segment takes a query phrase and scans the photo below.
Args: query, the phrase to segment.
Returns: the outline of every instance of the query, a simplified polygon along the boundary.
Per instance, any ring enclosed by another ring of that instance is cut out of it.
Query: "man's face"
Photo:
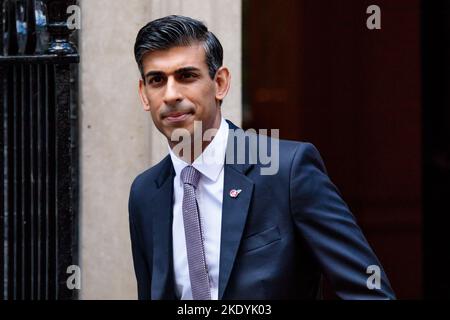
[[[144,109],[151,112],[152,118],[157,128],[171,141],[171,135],[174,129],[179,128],[187,129],[192,136],[194,129],[194,121],[202,121],[203,132],[210,128],[219,128],[221,116],[218,100],[223,98],[228,90],[229,75],[227,69],[224,79],[222,67],[214,79],[210,79],[205,57],[205,50],[201,44],[195,44],[190,46],[175,47],[165,50],[147,53],[142,59],[145,82],[140,81],[139,87]]]

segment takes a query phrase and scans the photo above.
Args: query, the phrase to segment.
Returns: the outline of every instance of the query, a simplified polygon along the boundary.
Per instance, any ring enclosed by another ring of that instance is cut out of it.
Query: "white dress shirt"
[[[214,301],[218,299],[218,290],[220,255],[220,246],[224,177],[224,169],[225,155],[229,129],[226,121],[222,117],[220,126],[215,136],[203,152],[191,165],[200,172],[201,176],[196,192],[202,230],[204,237],[204,246],[207,266],[209,273],[211,293],[211,297]],[[178,297],[183,300],[193,299],[189,275],[182,208],[183,192],[183,184],[180,178],[180,174],[183,168],[189,164],[177,157],[173,151],[169,148],[169,152],[175,171],[174,183],[173,220],[172,230],[173,234],[173,255],[175,282],[175,291]]]

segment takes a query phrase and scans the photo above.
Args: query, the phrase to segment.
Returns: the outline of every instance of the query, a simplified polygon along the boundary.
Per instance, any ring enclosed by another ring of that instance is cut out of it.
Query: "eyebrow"
[[[177,74],[181,74],[185,72],[200,72],[200,69],[192,66],[187,66],[189,67],[185,67],[175,70],[174,73]],[[165,74],[164,72],[160,71],[150,71],[146,73],[145,78],[147,78],[150,76],[160,76]]]

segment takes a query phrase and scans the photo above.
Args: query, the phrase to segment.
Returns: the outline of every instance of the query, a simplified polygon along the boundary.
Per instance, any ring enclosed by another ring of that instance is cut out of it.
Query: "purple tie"
[[[193,300],[211,300],[210,286],[203,242],[203,238],[198,207],[196,199],[196,190],[201,174],[193,166],[186,166],[181,172],[181,179],[183,183],[184,189],[182,208],[185,234],[188,263]]]

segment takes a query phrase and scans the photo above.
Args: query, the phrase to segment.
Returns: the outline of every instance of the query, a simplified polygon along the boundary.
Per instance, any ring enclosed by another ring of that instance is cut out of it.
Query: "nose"
[[[178,85],[173,77],[169,77],[167,81],[166,87],[164,95],[164,101],[166,105],[168,105],[173,106],[182,101],[183,97],[179,89]]]

